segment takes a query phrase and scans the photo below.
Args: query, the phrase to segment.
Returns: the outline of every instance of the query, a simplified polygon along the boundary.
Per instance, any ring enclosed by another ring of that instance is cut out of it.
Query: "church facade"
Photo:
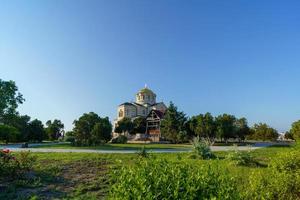
[[[129,118],[133,121],[135,118],[142,117],[146,119],[146,132],[139,134],[144,134],[154,141],[159,141],[160,135],[160,122],[167,108],[163,102],[156,102],[156,94],[151,90],[145,86],[144,88],[137,92],[135,98],[135,102],[126,102],[118,106],[117,114],[117,118],[114,122],[114,127],[116,127],[117,123],[124,118]]]

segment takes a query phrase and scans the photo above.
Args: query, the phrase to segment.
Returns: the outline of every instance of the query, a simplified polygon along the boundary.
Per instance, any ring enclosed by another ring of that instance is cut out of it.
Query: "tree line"
[[[73,130],[64,134],[64,125],[60,120],[56,119],[47,121],[45,125],[39,119],[32,119],[27,115],[20,115],[17,111],[18,105],[25,101],[14,81],[4,81],[0,79],[0,141],[9,142],[23,142],[36,141],[40,142],[44,140],[56,140],[65,136],[70,141],[76,145],[95,145],[108,142],[111,138],[112,126],[108,117],[101,117],[93,112],[85,113],[73,122]],[[234,139],[239,141],[250,140],[276,140],[279,134],[277,130],[264,123],[257,123],[250,128],[246,118],[237,118],[235,115],[225,114],[214,116],[210,113],[200,114],[195,116],[189,117],[183,112],[179,110],[171,101],[170,104],[161,123],[161,132],[163,139],[176,143],[185,142],[196,136],[205,138],[212,143],[217,140],[226,142],[230,139]],[[118,133],[126,133],[133,134],[146,132],[146,119],[141,116],[133,120],[126,118],[118,122],[114,131]],[[296,140],[300,139],[300,120],[293,123],[291,130],[285,134],[286,138],[294,139]]]
[[[201,114],[188,118],[182,111],[178,111],[178,108],[171,102],[167,110],[163,121],[161,125],[161,131],[162,135],[165,139],[170,141],[174,143],[187,142],[192,138],[196,136],[207,139],[212,143],[217,140],[226,142],[230,139],[234,139],[240,141],[251,140],[274,141],[278,139],[279,135],[278,131],[265,123],[257,123],[250,127],[249,126],[246,117],[238,118],[233,115],[227,114],[222,114],[214,117],[209,113]],[[293,123],[291,129],[285,134],[285,138],[288,139],[300,140],[300,120]]]
[[[52,121],[50,120],[46,121],[46,126],[38,119],[31,119],[31,117],[27,115],[20,115],[17,109],[19,104],[22,104],[25,100],[22,95],[19,91],[14,81],[4,81],[0,78],[0,140],[6,143],[13,142],[40,142],[44,140],[56,140],[63,135],[64,124],[59,120],[56,119]]]

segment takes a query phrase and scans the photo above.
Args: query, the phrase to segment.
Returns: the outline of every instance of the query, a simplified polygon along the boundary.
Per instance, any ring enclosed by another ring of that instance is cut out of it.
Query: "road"
[[[70,152],[77,153],[135,153],[139,151],[137,150],[100,150],[78,149],[70,149],[40,148],[21,148],[21,144],[15,144],[11,145],[0,145],[0,149],[4,149],[5,148],[10,150],[14,152],[25,151],[38,152],[42,152],[46,153],[51,152],[66,153]],[[272,145],[272,143],[257,143],[252,146],[240,146],[236,147],[230,146],[211,146],[212,151],[228,151],[233,150],[236,148],[239,150],[253,150],[265,147]],[[191,149],[151,149],[150,152],[157,153],[172,153],[187,152],[191,151]],[[36,143],[38,144],[30,144],[29,147],[57,144],[59,143],[40,143],[42,144]]]

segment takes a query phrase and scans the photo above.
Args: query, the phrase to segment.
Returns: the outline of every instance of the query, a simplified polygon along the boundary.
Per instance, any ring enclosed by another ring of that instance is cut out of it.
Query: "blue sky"
[[[56,118],[63,120],[68,130],[72,128],[72,121],[85,112],[93,111],[102,116],[109,116],[112,121],[116,115],[117,104],[133,100],[135,93],[146,84],[157,93],[158,99],[167,103],[172,101],[189,116],[206,112],[216,115],[223,113],[230,113],[240,117],[245,116],[251,125],[257,122],[265,122],[281,131],[287,131],[293,121],[300,119],[300,1],[233,1],[222,1],[200,0],[196,1],[162,0],[108,0],[66,1],[62,0],[28,1],[18,1],[2,0],[0,4],[0,78],[7,80],[15,80],[26,100],[19,108],[21,114],[26,114],[44,121]]]

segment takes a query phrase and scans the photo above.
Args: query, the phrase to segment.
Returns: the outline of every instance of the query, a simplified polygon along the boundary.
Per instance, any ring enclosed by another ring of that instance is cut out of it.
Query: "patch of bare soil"
[[[80,161],[76,161],[60,166],[60,170],[57,175],[53,180],[46,183],[42,183],[40,186],[29,188],[23,187],[25,188],[19,187],[17,190],[17,196],[26,199],[31,196],[36,195],[40,199],[46,200],[55,199],[70,198],[70,199],[82,196],[92,196],[98,199],[103,199],[107,195],[108,189],[108,163],[104,161],[82,160]]]

